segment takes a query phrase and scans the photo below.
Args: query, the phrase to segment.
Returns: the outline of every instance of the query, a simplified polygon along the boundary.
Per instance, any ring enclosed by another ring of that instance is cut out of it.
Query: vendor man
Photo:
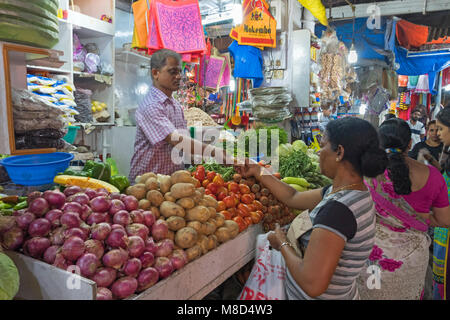
[[[172,97],[172,93],[179,89],[181,80],[181,56],[172,50],[162,49],[153,54],[151,58],[151,72],[153,83],[149,93],[140,104],[135,115],[137,128],[134,153],[131,161],[130,180],[134,182],[136,177],[147,172],[151,172],[169,175],[178,170],[184,169],[184,163],[178,164],[173,161],[172,150],[177,145],[190,145],[190,150],[198,150],[203,153],[207,145],[197,140],[191,139],[187,133],[187,124],[184,117],[182,106]],[[224,151],[218,148],[214,148],[210,155],[223,163],[227,157]],[[228,159],[228,164],[233,160]]]

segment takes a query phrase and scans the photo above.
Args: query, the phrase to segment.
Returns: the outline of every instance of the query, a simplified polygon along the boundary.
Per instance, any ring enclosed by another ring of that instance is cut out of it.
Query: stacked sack
[[[291,115],[289,108],[289,104],[292,100],[292,96],[288,93],[288,89],[284,87],[267,87],[265,88],[256,88],[250,90],[252,108],[252,112],[255,117],[266,122],[278,122],[290,117]]]

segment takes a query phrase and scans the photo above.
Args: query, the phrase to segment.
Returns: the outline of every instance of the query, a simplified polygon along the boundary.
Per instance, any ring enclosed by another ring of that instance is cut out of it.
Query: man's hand
[[[246,159],[243,161],[239,161],[235,163],[235,168],[236,172],[240,174],[242,177],[247,178],[252,176],[257,178],[261,175],[261,171],[262,167],[256,162],[255,161],[248,158],[244,158]],[[244,162],[243,164],[241,163]]]

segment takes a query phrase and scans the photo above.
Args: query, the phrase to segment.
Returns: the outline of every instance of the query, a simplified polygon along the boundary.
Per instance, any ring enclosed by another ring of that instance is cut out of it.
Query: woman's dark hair
[[[390,113],[389,113],[385,115],[385,120],[390,120],[388,119],[396,118],[396,116],[394,114]]]
[[[437,114],[436,119],[444,125],[448,127],[450,127],[450,104],[449,104]],[[441,164],[443,170],[449,175],[450,173],[450,155],[445,162],[446,163]],[[447,146],[444,146],[444,152],[448,154],[447,147]]]
[[[428,122],[426,126],[426,129],[429,130],[430,126],[435,125],[436,125],[436,120],[432,120]]]
[[[411,130],[408,123],[401,119],[397,118],[388,120],[382,123],[379,128],[379,133],[381,144],[384,149],[398,149],[402,152],[395,151],[388,153],[389,163],[387,167],[389,177],[393,183],[394,189],[397,194],[402,195],[411,194],[411,181],[409,177],[409,168],[406,163],[404,153],[408,149],[411,138]]]
[[[375,129],[369,122],[358,118],[352,118],[348,117],[329,122],[326,128],[326,132],[332,148],[335,152],[340,144],[344,149],[344,155],[343,160],[350,162],[356,172],[362,176],[371,177],[375,177],[384,172],[387,166],[388,161],[385,151],[380,148],[379,138]]]

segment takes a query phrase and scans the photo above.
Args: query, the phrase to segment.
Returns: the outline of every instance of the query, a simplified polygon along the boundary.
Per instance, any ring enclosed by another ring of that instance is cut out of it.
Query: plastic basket
[[[74,154],[59,152],[54,153],[18,156],[13,156],[0,160],[0,164],[4,166],[11,180],[16,184],[27,186],[36,186],[53,183],[54,178],[57,174],[65,171],[69,166],[70,161],[74,158]]]
[[[69,126],[68,129],[69,129],[68,132],[63,138],[65,141],[71,144],[73,144],[76,138],[78,130],[80,129],[80,127],[74,126]]]

